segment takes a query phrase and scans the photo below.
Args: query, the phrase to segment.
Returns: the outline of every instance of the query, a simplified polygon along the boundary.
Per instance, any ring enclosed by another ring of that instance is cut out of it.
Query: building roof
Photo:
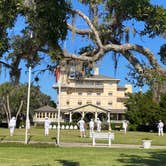
[[[36,112],[57,112],[57,109],[53,107],[46,105],[47,106],[43,106],[39,108],[34,110]]]
[[[113,81],[118,81],[119,83],[120,79],[118,79],[106,76],[102,75],[93,75],[88,77],[84,77],[81,79],[86,80],[103,80],[101,81],[105,80],[109,80],[107,81],[113,80],[111,81],[115,80]],[[73,78],[69,78],[72,79],[76,79],[74,76]]]
[[[91,106],[99,109],[105,112],[110,112],[112,114],[124,114],[126,110],[124,109],[107,109],[91,104],[85,104],[87,105],[83,105],[72,109],[73,108],[65,109],[61,110],[61,112],[67,113],[72,112],[76,112],[76,110],[80,110],[79,109],[84,107]]]
[[[84,107],[90,106],[95,107],[99,109],[104,111],[108,111],[108,110],[101,107],[97,106],[93,104],[88,104],[78,107],[72,109],[71,111],[74,111]]]

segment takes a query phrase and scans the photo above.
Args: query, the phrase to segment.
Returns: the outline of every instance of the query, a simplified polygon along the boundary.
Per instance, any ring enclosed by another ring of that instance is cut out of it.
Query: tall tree
[[[91,62],[95,62],[99,60],[109,52],[111,52],[114,57],[115,63],[115,68],[117,68],[117,62],[118,60],[117,56],[122,56],[129,62],[131,70],[129,74],[135,81],[136,86],[142,86],[146,84],[150,85],[154,91],[154,96],[157,100],[161,99],[159,95],[162,88],[165,83],[165,75],[166,73],[165,68],[161,67],[160,63],[157,59],[157,56],[160,56],[161,61],[165,66],[165,53],[166,49],[165,45],[161,47],[158,55],[154,55],[149,49],[144,47],[144,46],[133,43],[130,39],[131,32],[136,36],[142,37],[145,36],[151,40],[157,36],[162,38],[166,38],[166,10],[161,6],[156,5],[152,5],[149,0],[139,0],[137,1],[133,0],[127,1],[129,0],[80,0],[81,3],[89,7],[90,16],[88,16],[80,10],[76,9],[72,9],[73,16],[77,16],[81,18],[87,24],[89,28],[85,29],[80,29],[74,24],[72,22],[68,24],[68,28],[76,35],[87,36],[86,40],[88,40],[91,42],[87,42],[87,46],[81,49],[82,51],[77,54],[69,54],[65,49],[64,55],[67,57],[71,57],[73,58]],[[143,28],[138,27],[140,22]]]
[[[23,66],[23,61],[26,67],[30,65],[33,67],[37,65],[43,58],[41,54],[43,52],[46,56],[50,52],[56,52],[60,53],[61,52],[59,40],[63,41],[65,39],[67,32],[67,28],[66,24],[68,12],[70,7],[68,3],[64,0],[31,0],[10,0],[6,1],[1,1],[0,4],[0,65],[1,68],[3,66],[8,68],[10,72],[10,77],[13,82],[18,83],[20,78],[21,70]],[[24,22],[23,26],[20,33],[12,36],[8,32],[15,29],[15,22],[21,17]],[[54,55],[50,54],[55,59]]]
[[[12,116],[14,116],[17,118],[15,119],[23,118],[26,116],[27,98],[27,84],[19,84],[16,86],[15,84],[11,83],[5,83],[1,85],[0,86],[0,102],[1,100],[0,107],[0,114],[3,116],[0,116],[6,118],[8,124]],[[30,103],[31,101],[30,110],[30,116],[32,119],[33,115],[33,110],[40,107],[44,105],[51,105],[53,104],[49,96],[46,95],[42,93],[41,92],[39,88],[34,86],[31,86],[31,94]],[[25,120],[24,118],[23,120]]]

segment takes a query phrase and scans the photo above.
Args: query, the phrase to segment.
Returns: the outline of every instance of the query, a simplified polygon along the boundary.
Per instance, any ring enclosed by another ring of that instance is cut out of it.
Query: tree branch
[[[151,51],[149,50],[148,49],[138,45],[132,44],[127,44],[119,45],[113,44],[109,44],[105,46],[104,47],[105,52],[108,52],[112,50],[118,52],[125,53],[127,51],[136,51],[144,55],[149,61],[152,67],[156,69],[160,69],[160,70],[162,69],[160,65],[157,62],[157,61],[154,56],[153,53],[149,52]]]
[[[75,27],[70,24],[67,24],[68,29],[75,32],[76,33],[80,35],[87,35],[87,36],[93,33],[92,32],[90,29],[79,29]]]
[[[77,14],[84,19],[87,24],[88,24],[94,35],[95,39],[95,41],[98,47],[100,48],[104,47],[103,46],[98,33],[96,29],[88,17],[80,11],[78,10],[73,10],[73,12]]]
[[[16,114],[16,121],[17,119],[19,114],[22,108],[23,104],[23,100],[22,99],[18,110]]]

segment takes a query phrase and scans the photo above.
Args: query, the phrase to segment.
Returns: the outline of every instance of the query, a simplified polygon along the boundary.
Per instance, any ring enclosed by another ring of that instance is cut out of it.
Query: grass
[[[56,130],[50,130],[50,135],[47,137],[44,136],[44,129],[31,128],[30,143],[33,141],[37,141],[40,143],[34,144],[28,144],[28,145],[17,143],[0,143],[0,166],[90,166],[102,166],[100,165],[109,166],[157,166],[166,166],[166,159],[165,157],[166,153],[166,149],[130,149],[122,148],[114,149],[116,148],[88,147],[57,147],[51,144],[48,144],[48,142],[54,143],[56,138]],[[166,145],[166,136],[160,137],[155,133],[135,132],[128,132],[125,134],[120,131],[114,131],[115,135],[115,139],[113,144],[119,143],[130,144],[141,144],[142,138],[151,138],[155,145]],[[93,141],[89,138],[79,138],[79,130],[61,130],[60,142],[70,142],[71,144],[74,142],[86,142],[90,143]],[[24,141],[25,129],[16,129],[14,136],[12,137],[9,136],[9,130],[1,127],[0,132],[0,141]]]
[[[133,149],[123,149],[101,148],[82,148],[76,147],[72,148],[68,147],[69,148],[45,147],[39,147],[35,145],[31,146],[13,144],[9,144],[8,147],[0,146],[0,165],[3,166],[60,166],[102,166],[100,165],[109,166],[138,166],[136,165],[145,166],[162,166],[166,165],[166,160],[165,156],[166,154],[166,150],[155,150]]]
[[[147,138],[152,139],[152,145],[157,145],[166,146],[166,134],[163,136],[157,136],[157,133],[143,132],[127,132],[127,134],[124,134],[123,131],[113,131],[115,134],[115,140],[111,143],[116,144],[137,144],[137,145],[141,144],[143,138]],[[29,137],[30,143],[34,141],[40,142],[43,143],[54,143],[56,140],[56,130],[50,130],[50,133],[48,137],[45,137],[44,134],[44,129],[32,128],[31,129],[31,133]],[[60,141],[63,142],[68,142],[73,143],[71,142],[86,143],[92,143],[92,141],[88,136],[88,131],[86,131],[87,137],[81,139],[79,135],[79,130],[61,130],[60,137]],[[9,129],[3,128],[1,128],[0,131],[0,140],[3,141],[24,141],[25,139],[25,129],[16,129],[13,137],[9,136]],[[102,142],[104,141],[100,141],[98,142]]]

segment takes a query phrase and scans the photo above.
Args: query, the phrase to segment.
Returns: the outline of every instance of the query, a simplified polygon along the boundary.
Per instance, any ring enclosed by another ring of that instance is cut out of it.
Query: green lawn
[[[166,134],[163,136],[157,136],[157,133],[139,132],[127,132],[127,134],[124,134],[123,131],[113,131],[115,134],[115,140],[111,143],[116,144],[141,144],[141,140],[144,138],[148,138],[152,139],[152,145],[161,145],[166,146]],[[89,132],[87,130],[87,138],[80,138],[79,134],[79,130],[61,130],[60,138],[60,142],[77,142],[84,143],[84,142],[88,143],[92,143],[92,141],[88,136]],[[41,129],[31,128],[31,133],[29,137],[30,143],[33,141],[46,142],[50,142],[54,143],[56,138],[56,130],[50,130],[50,135],[47,137],[44,136],[44,129]],[[0,128],[0,140],[3,141],[24,141],[25,139],[25,129],[16,129],[13,137],[9,136],[9,130],[4,128]],[[100,141],[98,142],[102,142],[104,141]]]
[[[50,130],[50,135],[47,137],[44,136],[44,129],[31,128],[31,134],[29,138],[31,143],[35,141],[41,142],[37,144],[30,144],[26,145],[18,143],[0,143],[0,166],[166,166],[166,149],[139,149],[113,148],[91,147],[58,147],[51,144],[46,144],[49,142],[55,143],[56,134],[56,130]],[[166,136],[161,137],[157,136],[157,133],[133,132],[128,132],[125,134],[120,131],[114,131],[115,135],[115,140],[113,144],[119,143],[130,144],[141,144],[142,138],[152,138],[152,144],[157,145],[166,145]],[[71,144],[74,142],[79,142],[81,143],[86,142],[90,143],[93,141],[89,138],[79,138],[79,130],[61,130],[60,142],[70,142]],[[16,129],[14,137],[9,136],[9,129],[0,128],[0,141],[24,141],[25,129]],[[45,144],[39,144],[41,143],[47,143]],[[88,130],[87,135],[88,137]]]
[[[66,148],[49,147],[51,146],[45,147],[40,147],[36,145],[21,145],[7,144],[9,145],[4,144],[0,144],[0,165],[3,166],[139,166],[166,166],[166,150],[156,150],[134,149],[124,149],[102,148],[83,148],[75,147],[70,148],[64,147]]]

